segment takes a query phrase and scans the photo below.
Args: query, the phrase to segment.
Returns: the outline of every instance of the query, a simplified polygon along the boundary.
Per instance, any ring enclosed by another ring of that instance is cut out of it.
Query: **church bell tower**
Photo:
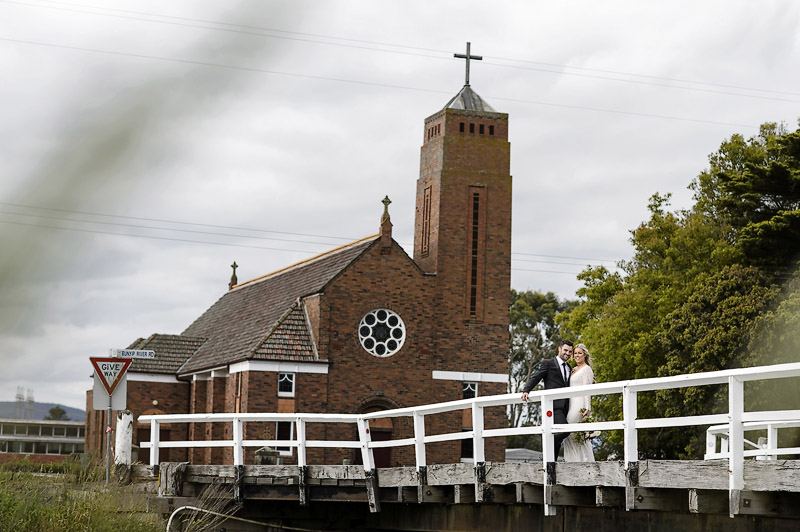
[[[481,58],[469,55],[469,46],[466,55],[455,55],[467,59],[467,74],[465,86],[442,109],[425,120],[424,139],[421,149],[420,175],[417,184],[414,249],[414,260],[425,273],[437,275],[436,305],[453,323],[470,324],[470,333],[478,343],[483,333],[496,337],[504,356],[507,348],[507,335],[510,280],[511,202],[510,147],[508,140],[508,114],[497,112],[472,89],[469,83],[469,60]]]

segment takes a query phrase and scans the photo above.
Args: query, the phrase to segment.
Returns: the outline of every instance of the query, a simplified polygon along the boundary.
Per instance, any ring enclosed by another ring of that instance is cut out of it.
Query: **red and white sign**
[[[132,362],[132,359],[108,358],[104,358],[90,357],[90,360],[95,369],[95,373],[110,396],[112,395],[115,389],[122,379]]]

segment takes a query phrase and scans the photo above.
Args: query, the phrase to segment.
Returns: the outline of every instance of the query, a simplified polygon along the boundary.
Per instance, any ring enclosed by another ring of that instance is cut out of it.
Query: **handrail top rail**
[[[137,419],[141,422],[157,421],[161,423],[200,422],[204,420],[219,422],[248,421],[279,421],[304,420],[316,422],[332,422],[354,423],[361,419],[365,420],[394,417],[409,417],[417,414],[428,415],[475,407],[500,406],[521,402],[520,393],[513,393],[479,397],[426,405],[421,405],[361,414],[295,413],[215,413],[144,415]],[[581,386],[546,390],[542,389],[531,391],[528,397],[528,401],[554,400],[596,394],[621,393],[626,389],[636,392],[714,384],[725,384],[731,376],[741,381],[783,378],[800,376],[800,362],[748,368],[740,368],[692,374],[599,383]]]

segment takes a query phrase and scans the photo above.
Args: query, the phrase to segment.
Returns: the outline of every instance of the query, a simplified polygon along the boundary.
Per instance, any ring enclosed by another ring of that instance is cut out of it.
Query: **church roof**
[[[151,359],[137,358],[132,359],[132,364],[129,371],[142,373],[173,374],[190,358],[205,341],[205,338],[198,338],[181,335],[154,334],[146,339],[139,339],[131,344],[127,349],[146,350],[151,350],[155,352],[155,358]]]
[[[298,300],[291,309],[281,320],[267,337],[254,349],[252,358],[259,360],[276,360],[313,361],[317,359],[313,340],[307,324],[305,313],[302,303]]]
[[[223,296],[183,332],[184,336],[208,339],[177,372],[183,375],[250,359],[275,359],[316,360],[312,342],[298,303],[299,299],[317,293],[378,239],[375,235],[322,254],[260,278],[237,285]],[[299,331],[304,326],[306,333]]]
[[[465,85],[445,106],[444,108],[470,110],[486,112],[498,112],[493,108],[474,91],[473,91],[469,85]]]

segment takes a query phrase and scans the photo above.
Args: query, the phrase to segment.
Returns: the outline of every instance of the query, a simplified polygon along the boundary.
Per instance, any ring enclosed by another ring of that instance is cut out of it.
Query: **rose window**
[[[403,321],[397,313],[387,309],[378,309],[369,312],[361,320],[358,331],[359,339],[362,346],[370,354],[381,357],[388,357],[399,351],[403,345],[406,335],[405,326]]]

